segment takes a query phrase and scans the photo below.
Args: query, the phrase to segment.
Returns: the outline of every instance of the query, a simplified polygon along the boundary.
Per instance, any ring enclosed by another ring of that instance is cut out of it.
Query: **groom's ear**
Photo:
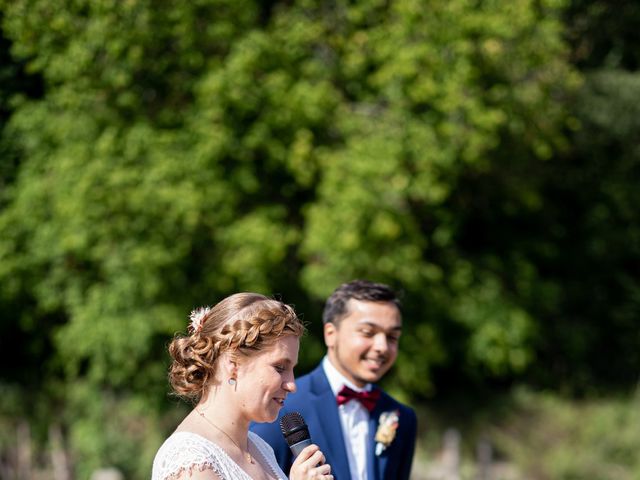
[[[335,345],[337,337],[337,328],[335,324],[331,322],[326,322],[323,327],[324,341],[327,348],[331,348]]]

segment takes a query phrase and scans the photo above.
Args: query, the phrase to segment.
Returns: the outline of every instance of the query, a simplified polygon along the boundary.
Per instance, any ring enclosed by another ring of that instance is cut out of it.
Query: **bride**
[[[295,392],[293,369],[298,360],[299,339],[305,329],[291,307],[280,302],[255,293],[238,293],[226,298],[212,308],[202,308],[192,312],[188,336],[176,336],[168,348],[173,361],[168,375],[175,394],[193,402],[195,406],[158,450],[153,463],[152,480],[196,479],[201,480],[283,480],[287,478],[278,465],[271,447],[255,433],[249,431],[249,422],[274,422],[287,394]],[[331,469],[317,445],[310,445],[303,450],[293,464],[290,473],[290,480],[319,479],[332,480]]]

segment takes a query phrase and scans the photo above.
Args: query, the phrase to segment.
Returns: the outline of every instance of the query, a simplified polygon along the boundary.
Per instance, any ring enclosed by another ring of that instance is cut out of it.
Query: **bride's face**
[[[237,392],[240,406],[248,420],[256,422],[274,422],[288,394],[296,391],[293,370],[298,361],[299,339],[292,335],[284,335],[274,344],[247,358],[239,363],[237,375]]]

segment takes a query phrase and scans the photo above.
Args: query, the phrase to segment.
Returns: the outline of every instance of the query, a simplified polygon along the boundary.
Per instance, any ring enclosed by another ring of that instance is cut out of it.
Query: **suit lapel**
[[[350,473],[342,429],[336,401],[327,379],[321,366],[312,372],[311,399],[314,408],[312,410],[316,415],[316,425],[320,427],[321,435],[325,440],[323,449],[326,449],[326,456],[331,459],[332,472],[337,480],[350,479]],[[312,434],[310,439],[314,440],[314,435]]]
[[[369,480],[380,480],[384,478],[388,459],[388,451],[383,452],[379,456],[375,454],[375,448],[376,446],[375,437],[379,423],[380,415],[387,410],[389,406],[383,393],[375,408],[371,413],[368,426],[369,426],[367,461],[368,476]]]

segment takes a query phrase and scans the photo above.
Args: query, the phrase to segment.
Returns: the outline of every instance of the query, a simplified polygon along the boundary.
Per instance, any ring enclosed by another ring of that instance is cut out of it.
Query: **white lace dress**
[[[153,463],[152,480],[168,480],[176,478],[185,471],[203,470],[210,469],[220,476],[224,480],[252,480],[250,476],[231,459],[222,448],[209,440],[197,434],[189,432],[175,432],[169,436],[157,452]],[[249,432],[249,440],[255,448],[262,456],[271,469],[271,473],[279,480],[286,480],[287,478],[278,465],[273,450],[263,439],[253,432]]]

